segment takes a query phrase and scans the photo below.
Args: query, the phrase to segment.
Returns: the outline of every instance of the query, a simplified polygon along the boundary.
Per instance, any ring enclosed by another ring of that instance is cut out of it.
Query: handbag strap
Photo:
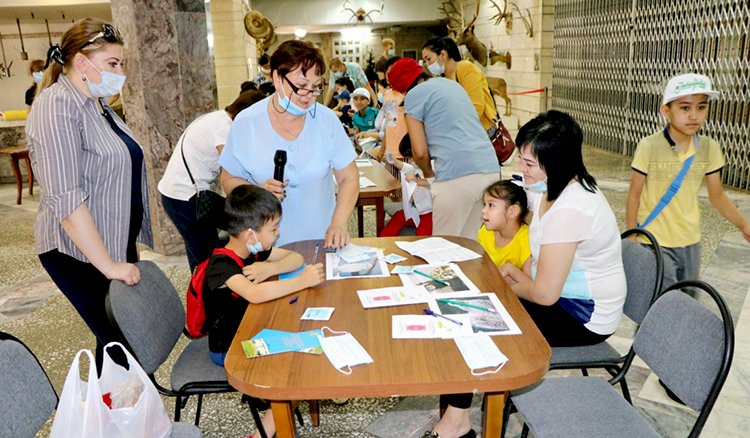
[[[680,170],[672,182],[655,207],[642,224],[637,224],[637,228],[643,229],[651,223],[663,210],[671,201],[679,190],[697,153],[696,152],[685,160]]]
[[[190,127],[199,120],[208,114],[204,114],[197,119],[190,123],[183,133],[181,137],[179,146],[183,162],[194,189],[198,192],[200,191],[193,177],[188,165],[184,154],[184,150],[183,146],[184,144],[184,140]]]

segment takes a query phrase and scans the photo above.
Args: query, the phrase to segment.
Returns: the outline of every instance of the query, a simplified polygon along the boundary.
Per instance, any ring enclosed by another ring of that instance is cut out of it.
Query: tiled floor
[[[22,338],[39,357],[59,393],[73,354],[80,348],[93,348],[93,337],[70,305],[54,286],[42,269],[34,253],[32,225],[39,198],[38,192],[32,199],[25,191],[22,206],[15,205],[15,186],[0,184],[0,295],[0,329]],[[750,428],[750,300],[747,293],[750,288],[750,247],[739,234],[710,208],[703,208],[703,278],[719,289],[729,303],[735,318],[737,343],[732,371],[702,435],[707,437],[747,436],[746,428]],[[437,399],[433,397],[366,399],[352,400],[342,406],[327,401],[321,402],[322,426],[313,429],[308,418],[299,436],[418,437],[437,420]],[[628,377],[635,404],[664,436],[685,436],[694,414],[669,400],[648,369],[637,361]],[[207,437],[245,437],[253,428],[249,412],[239,404],[236,393],[206,397],[200,428]],[[624,203],[629,177],[628,158],[588,148],[585,152],[588,168],[598,180],[614,209],[622,229],[624,218]],[[144,250],[142,257],[159,263],[180,292],[185,289],[189,273],[184,256],[164,256]],[[750,215],[750,194],[730,191],[730,195],[738,204],[745,215]],[[612,338],[612,344],[625,351],[630,343],[625,329]],[[514,417],[509,426],[509,436],[518,436],[520,428]],[[480,397],[475,397],[475,426],[480,424]],[[192,400],[183,419],[191,419],[195,406]],[[372,233],[372,217],[367,217],[367,229]],[[171,410],[173,400],[166,399],[167,407]],[[709,206],[704,197],[703,207]],[[513,169],[505,168],[504,175]]]

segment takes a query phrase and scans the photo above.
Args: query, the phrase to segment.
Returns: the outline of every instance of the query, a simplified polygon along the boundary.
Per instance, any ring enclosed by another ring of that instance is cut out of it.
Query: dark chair
[[[655,237],[649,231],[638,229],[630,229],[622,233],[622,256],[627,284],[627,294],[624,305],[624,312],[637,326],[641,323],[651,305],[662,288],[663,270],[663,261],[661,249]],[[623,355],[613,348],[607,341],[598,344],[589,346],[563,347],[553,347],[550,362],[550,370],[569,369],[581,369],[584,375],[588,375],[587,368],[605,368],[613,377],[621,370],[621,366],[633,352],[631,348],[627,354]],[[645,237],[649,242],[651,249],[645,247],[629,239],[633,234]],[[626,381],[623,377],[619,382],[624,396],[630,402],[630,397]]]
[[[702,281],[683,281],[669,287],[651,307],[635,336],[632,349],[669,388],[688,406],[699,413],[688,437],[698,437],[716,401],[729,372],[734,350],[734,328],[731,315],[724,300],[714,288]],[[659,436],[648,423],[627,400],[619,395],[608,381],[597,377],[562,377],[545,379],[538,385],[512,393],[511,400],[535,437],[584,436],[635,437]],[[706,292],[716,304],[720,314],[719,318],[698,301],[682,291],[683,287]],[[614,378],[615,382],[623,378],[634,360],[631,355]]]
[[[156,372],[170,355],[181,335],[186,321],[185,309],[173,285],[162,271],[150,260],[136,263],[141,273],[141,280],[135,285],[129,286],[119,280],[112,281],[106,303],[110,319],[118,326],[144,370],[150,377],[161,394],[176,397],[175,408],[175,421],[179,421],[181,411],[190,396],[197,395],[197,403],[195,425],[199,425],[203,394],[234,392],[234,388],[227,382],[225,369],[213,363],[209,358],[208,337],[191,340],[180,354],[171,370],[170,389],[159,383],[155,377]],[[250,404],[251,412],[262,437],[266,438],[257,409]]]
[[[58,397],[47,375],[37,358],[25,344],[13,336],[6,333],[0,332],[0,403],[2,407],[0,411],[0,438],[32,438],[36,436],[40,429],[47,421],[57,406]],[[198,428],[192,425],[183,423],[174,423],[171,437],[194,438],[200,438],[202,434]]]

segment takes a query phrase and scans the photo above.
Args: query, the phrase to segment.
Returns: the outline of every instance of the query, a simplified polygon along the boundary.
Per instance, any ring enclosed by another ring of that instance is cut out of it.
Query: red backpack
[[[206,321],[206,317],[203,293],[207,268],[211,258],[208,258],[198,265],[192,275],[188,287],[186,297],[186,331],[191,338],[199,338],[208,335],[208,328],[204,327]],[[237,263],[240,267],[244,266],[243,260],[233,251],[226,248],[218,248],[214,250],[213,255],[224,255],[229,257]]]

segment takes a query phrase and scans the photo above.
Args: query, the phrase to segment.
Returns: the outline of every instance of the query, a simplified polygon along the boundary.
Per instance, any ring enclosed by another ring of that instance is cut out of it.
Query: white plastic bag
[[[130,353],[118,343],[113,342],[105,346],[101,378],[97,379],[96,367],[91,350],[81,350],[75,356],[64,385],[50,435],[51,438],[94,438],[167,437],[171,434],[172,424],[157,390],[144,371]],[[129,366],[127,370],[113,362],[108,352],[109,346],[117,345],[125,352]],[[82,381],[79,374],[79,363],[81,354],[86,354],[89,359],[88,381]],[[112,409],[103,401],[102,394],[108,394],[114,406],[124,406]]]

